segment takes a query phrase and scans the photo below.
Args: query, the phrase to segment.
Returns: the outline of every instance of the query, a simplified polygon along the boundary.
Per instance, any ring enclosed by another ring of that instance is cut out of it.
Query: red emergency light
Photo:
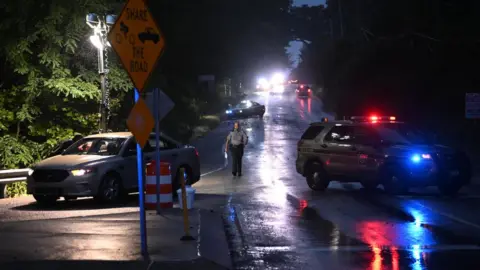
[[[388,121],[392,122],[396,121],[396,117],[394,116],[382,116],[372,115],[367,117],[359,116],[355,116],[351,117],[351,121],[370,122],[375,123],[381,121]]]

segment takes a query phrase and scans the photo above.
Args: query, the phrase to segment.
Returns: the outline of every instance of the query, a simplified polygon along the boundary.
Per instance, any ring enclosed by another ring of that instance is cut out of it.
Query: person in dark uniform
[[[244,147],[248,144],[248,137],[244,131],[240,129],[239,122],[235,122],[233,131],[231,131],[227,137],[225,149],[226,153],[230,147],[232,158],[232,172],[233,176],[242,176],[242,160],[244,151]]]
[[[51,157],[62,154],[64,151],[65,150],[76,142],[83,138],[83,136],[79,134],[77,134],[71,139],[61,142],[52,152],[49,156],[50,157]]]

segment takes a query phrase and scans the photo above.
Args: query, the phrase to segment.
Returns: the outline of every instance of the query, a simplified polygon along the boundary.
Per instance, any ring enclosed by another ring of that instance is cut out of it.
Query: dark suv
[[[305,176],[309,187],[314,190],[326,190],[331,180],[343,182],[360,182],[365,189],[374,189],[381,184],[387,192],[395,194],[404,193],[411,187],[437,186],[442,194],[452,195],[458,192],[462,186],[470,183],[471,173],[471,166],[468,157],[463,153],[449,147],[431,143],[435,140],[428,135],[404,123],[395,121],[395,117],[375,117],[370,118],[352,117],[352,121],[340,121],[312,123],[302,136],[298,143],[296,166],[297,172]]]

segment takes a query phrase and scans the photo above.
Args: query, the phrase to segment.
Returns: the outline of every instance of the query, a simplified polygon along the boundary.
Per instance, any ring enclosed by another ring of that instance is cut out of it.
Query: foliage
[[[95,129],[98,119],[99,81],[96,72],[96,53],[88,42],[88,35],[91,31],[85,23],[85,14],[92,12],[102,13],[113,4],[106,1],[96,0],[83,0],[67,1],[53,0],[41,2],[30,0],[14,1],[6,0],[0,3],[3,17],[0,26],[0,33],[2,37],[0,41],[0,58],[5,64],[0,71],[2,80],[0,87],[0,167],[11,168],[29,166],[40,158],[60,141],[72,137],[75,132],[90,133]],[[117,68],[115,63],[111,63],[110,84],[113,89],[114,104],[119,102],[114,98],[121,97],[115,92],[123,92],[130,88],[130,83],[124,72]]]
[[[14,182],[16,183],[11,183],[7,185],[6,190],[6,196],[9,197],[16,197],[21,195],[26,194],[27,190],[26,182]]]

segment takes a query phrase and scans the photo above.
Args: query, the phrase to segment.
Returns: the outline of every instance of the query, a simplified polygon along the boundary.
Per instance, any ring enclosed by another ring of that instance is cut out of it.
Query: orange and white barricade
[[[160,200],[160,208],[173,208],[172,182],[172,178],[170,168],[170,164],[165,162],[160,162],[160,192],[159,196]],[[146,180],[145,208],[145,209],[150,210],[155,210],[157,202],[156,171],[156,161],[153,161],[147,165]]]

